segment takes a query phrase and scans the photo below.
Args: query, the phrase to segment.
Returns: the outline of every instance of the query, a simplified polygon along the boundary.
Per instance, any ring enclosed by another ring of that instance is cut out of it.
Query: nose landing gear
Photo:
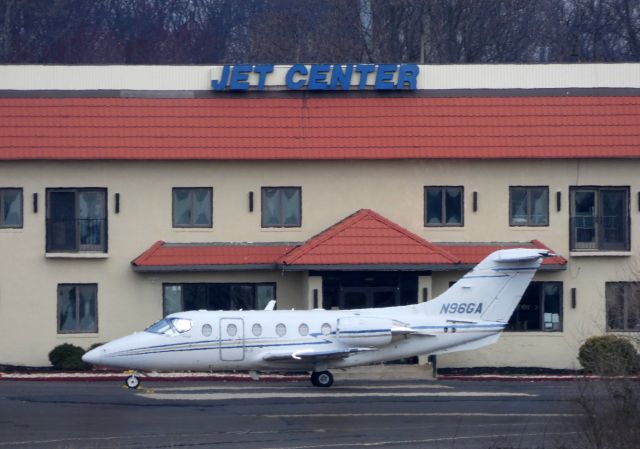
[[[334,379],[332,374],[328,371],[314,371],[311,375],[311,382],[313,386],[320,387],[330,387],[333,383]]]
[[[125,386],[130,389],[137,389],[140,385],[140,381],[138,377],[134,374],[130,374],[126,379],[125,382]]]

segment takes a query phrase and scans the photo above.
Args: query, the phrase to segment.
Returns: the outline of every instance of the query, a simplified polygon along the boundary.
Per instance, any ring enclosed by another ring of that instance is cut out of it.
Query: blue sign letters
[[[294,64],[287,71],[285,75],[285,83],[287,88],[291,90],[306,90],[313,91],[336,90],[348,90],[352,88],[359,90],[366,90],[368,85],[375,90],[415,90],[417,86],[417,78],[419,74],[419,67],[414,64],[403,64],[399,65],[391,64],[361,64],[351,65],[329,64],[314,64],[307,66],[300,64]],[[223,66],[219,79],[211,79],[211,85],[214,90],[219,91],[229,90],[234,91],[246,91],[251,89],[261,91],[265,90],[267,78],[274,70],[274,65],[264,64],[242,64],[234,66],[228,65]],[[255,77],[251,75],[256,73],[258,81],[255,85]]]

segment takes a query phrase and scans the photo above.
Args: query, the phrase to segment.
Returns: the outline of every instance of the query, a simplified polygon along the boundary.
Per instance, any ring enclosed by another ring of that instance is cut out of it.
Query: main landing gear
[[[330,387],[333,383],[334,379],[332,374],[328,371],[319,371],[317,372],[312,372],[311,377],[311,382],[314,386],[319,387]]]

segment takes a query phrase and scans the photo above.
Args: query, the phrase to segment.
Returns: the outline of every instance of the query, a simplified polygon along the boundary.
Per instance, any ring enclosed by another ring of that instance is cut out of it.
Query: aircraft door
[[[242,319],[236,318],[221,318],[219,327],[220,331],[220,361],[239,361],[244,359],[244,323]]]

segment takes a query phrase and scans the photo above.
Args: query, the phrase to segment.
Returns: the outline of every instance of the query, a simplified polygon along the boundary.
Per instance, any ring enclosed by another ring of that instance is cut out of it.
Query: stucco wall
[[[609,280],[632,280],[638,274],[638,213],[637,194],[640,190],[639,161],[573,160],[515,161],[359,161],[149,162],[0,162],[0,187],[22,187],[24,191],[24,229],[0,231],[0,315],[13,344],[0,345],[0,363],[46,365],[48,351],[57,344],[67,341],[86,347],[140,329],[161,316],[162,282],[277,281],[279,308],[308,308],[306,273],[272,272],[142,274],[133,272],[129,263],[155,241],[182,242],[302,242],[361,208],[370,208],[430,241],[475,242],[540,240],[570,260],[566,272],[538,274],[537,280],[562,280],[564,291],[564,330],[560,333],[506,333],[497,345],[478,351],[442,356],[440,366],[516,365],[574,368],[577,346],[587,336],[604,331],[604,281]],[[99,187],[107,189],[109,248],[108,258],[45,258],[46,187]],[[569,185],[601,185],[630,186],[630,203],[632,256],[602,257],[569,257]],[[56,334],[56,288],[59,283],[85,283],[98,283],[99,333],[69,336]],[[302,227],[295,229],[260,229],[260,188],[264,186],[302,186]],[[210,186],[214,188],[213,229],[173,229],[171,221],[171,187],[195,187]],[[508,225],[508,186],[513,185],[549,185],[550,198],[550,226],[539,228],[515,228]],[[465,189],[465,226],[460,228],[424,228],[423,187],[427,185],[463,185]],[[463,273],[434,274],[433,296]],[[248,194],[252,190],[257,200],[253,214],[248,210]],[[114,213],[114,193],[121,193],[121,213]],[[570,288],[577,288],[577,308],[570,307]],[[471,192],[478,191],[478,212],[472,212]],[[556,211],[555,192],[562,191],[562,209]],[[38,213],[33,213],[32,193],[38,193]]]

